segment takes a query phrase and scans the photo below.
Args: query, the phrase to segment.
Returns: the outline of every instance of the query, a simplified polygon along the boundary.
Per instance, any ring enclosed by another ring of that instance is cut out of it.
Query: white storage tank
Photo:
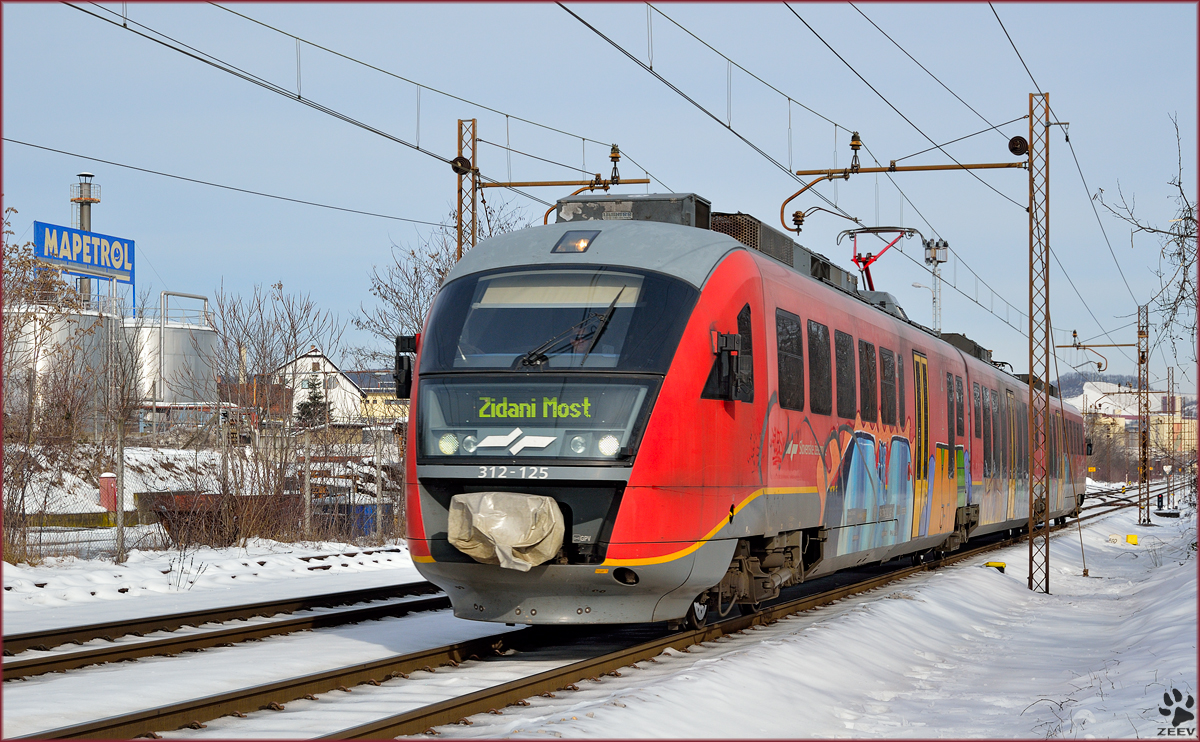
[[[214,328],[201,322],[177,321],[158,322],[154,319],[126,319],[126,331],[135,334],[140,347],[141,371],[144,398],[148,404],[156,403],[163,406],[213,404],[217,394],[214,368],[217,350],[217,334]],[[159,365],[160,343],[162,350],[162,366]]]

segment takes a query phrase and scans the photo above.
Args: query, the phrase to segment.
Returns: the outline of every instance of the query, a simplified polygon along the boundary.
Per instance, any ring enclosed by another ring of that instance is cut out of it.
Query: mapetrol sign
[[[110,278],[122,283],[134,284],[135,241],[34,221],[36,257],[40,260],[75,273]]]

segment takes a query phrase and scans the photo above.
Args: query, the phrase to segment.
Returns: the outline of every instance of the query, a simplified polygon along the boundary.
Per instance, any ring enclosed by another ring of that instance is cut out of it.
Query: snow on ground
[[[145,447],[128,447],[125,451],[125,506],[128,511],[136,508],[135,493],[159,491],[204,489],[218,474],[220,463],[219,452]],[[40,453],[35,453],[37,464],[24,498],[27,513],[86,513],[105,512],[99,503],[98,472],[88,469],[99,455],[94,446],[83,446],[77,454],[69,460],[53,462]],[[21,456],[23,448],[10,445],[5,447],[5,456]],[[6,492],[6,497],[13,498],[15,494]]]
[[[475,738],[555,736],[624,738],[805,737],[1144,737],[1158,734],[1172,718],[1160,714],[1164,693],[1179,690],[1183,699],[1197,696],[1196,513],[1141,526],[1130,508],[1057,534],[1051,543],[1051,595],[1026,589],[1028,546],[1015,546],[712,643],[664,655],[552,699],[532,697],[530,707],[471,717],[474,725],[438,727],[442,736]],[[4,568],[6,633],[75,620],[79,623],[138,615],[265,599],[275,593],[309,594],[360,586],[352,582],[418,579],[406,554],[391,554],[393,563],[339,559],[330,571],[313,572],[298,556],[356,548],[322,543],[303,547],[258,542],[247,549],[197,551],[195,564],[175,565],[175,553],[141,553],[128,565],[60,559],[37,568]],[[7,735],[61,725],[55,717],[64,707],[109,710],[114,686],[125,699],[180,700],[231,687],[357,661],[386,652],[505,629],[498,625],[463,621],[441,612],[270,639],[255,644],[69,672],[5,685],[4,724]],[[446,693],[473,683],[479,662],[428,677],[396,681],[288,704],[287,712],[257,712],[245,720],[226,719],[209,726],[213,736],[308,737],[395,712],[399,705],[435,701],[433,682]],[[522,660],[520,655],[489,660],[491,682],[503,682]],[[196,579],[190,590],[171,587],[185,574]],[[988,561],[1007,562],[1006,573],[981,566]],[[1090,576],[1082,577],[1081,541]]]
[[[508,708],[502,716],[476,715],[471,726],[439,726],[442,736],[475,738],[556,736],[621,738],[972,737],[1154,737],[1166,723],[1159,711],[1165,691],[1180,690],[1184,700],[1197,697],[1196,518],[1156,519],[1153,526],[1136,525],[1136,510],[1127,509],[1086,527],[1082,536],[1090,577],[1083,577],[1078,532],[1062,532],[1051,543],[1051,595],[1027,590],[1028,546],[1016,546],[788,619],[741,636],[661,656],[615,678],[579,684],[582,691],[534,701],[530,708]],[[1006,561],[1006,573],[981,566],[987,561]],[[1139,546],[1126,543],[1127,534],[1139,535]],[[1181,724],[1195,736],[1195,720]]]
[[[343,666],[368,663],[388,657],[519,629],[485,623],[455,620],[445,610],[265,638],[259,641],[171,657],[152,657],[124,663],[114,663],[8,682],[4,685],[3,730],[5,738],[42,733],[57,728],[189,699],[219,694]],[[239,738],[237,727],[228,728],[232,718],[210,721],[210,728],[230,730],[218,737]],[[440,670],[429,678],[436,683],[453,685],[453,680]],[[335,691],[331,696],[361,697],[370,686],[363,686],[346,695]],[[334,730],[343,728],[334,712],[330,715]],[[294,731],[281,738],[303,737],[307,735]]]
[[[367,555],[362,547],[332,542],[288,544],[255,538],[242,547],[155,551],[132,550],[126,563],[118,565],[109,560],[48,557],[40,566],[3,564],[3,627],[6,634],[156,615],[379,586],[422,581],[404,545],[387,545],[383,551]],[[354,553],[354,557],[306,561],[302,557]],[[328,570],[308,569],[329,564]]]

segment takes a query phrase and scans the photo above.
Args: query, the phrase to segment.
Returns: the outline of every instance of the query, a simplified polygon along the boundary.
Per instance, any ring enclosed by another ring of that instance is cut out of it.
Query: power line
[[[897,158],[891,162],[897,163],[915,156],[929,152],[935,149],[941,149],[941,147],[956,143],[993,130],[996,127],[992,127],[969,134],[933,147],[928,148],[903,157]],[[999,125],[1004,126],[1029,117],[1027,116],[1021,116]]]
[[[119,23],[67,2],[67,6],[127,31],[210,66],[343,121],[429,156],[446,164],[450,164],[450,160],[443,156],[328,107],[289,91],[275,84],[177,40],[165,34],[135,21],[125,19]],[[545,206],[550,206],[550,203],[516,188],[506,187],[510,190]],[[129,27],[126,22],[141,27],[171,43]],[[499,182],[494,179],[480,175],[479,177],[490,182]],[[110,13],[116,13],[100,6],[96,6]]]
[[[575,172],[583,173],[590,176],[594,174],[580,168],[538,156],[480,138],[476,138],[479,143],[486,144],[508,152],[514,153],[536,160],[571,170]]]
[[[928,74],[944,88],[949,92],[957,99],[965,105],[965,106],[991,126],[993,128],[997,128],[994,126],[992,126],[990,121],[989,121],[980,114],[964,100],[943,83],[931,72],[926,68],[918,61],[893,39],[876,24],[852,3],[850,3],[852,7],[864,17],[867,21],[884,35],[890,41],[923,70]],[[1095,316],[1090,307],[1084,299],[1082,295],[1074,284],[1058,257],[1051,248],[1050,251],[1063,274],[1067,279],[1073,290],[1076,294],[1085,308],[1096,323],[1099,328],[1103,331],[1104,327]],[[1018,56],[1021,60],[1023,66],[1025,66],[1027,73],[1029,73],[1031,81],[1032,80],[1036,88],[1037,86],[1040,92],[1040,88],[1037,84],[1028,68],[1025,64],[1023,59],[1020,55],[1019,51],[1016,50],[1016,46],[1012,41],[1011,36],[1009,36],[1009,42],[1013,45],[1014,51],[1017,51]],[[827,42],[825,42],[818,34],[818,37],[836,55],[849,67],[850,67],[849,63],[842,59],[840,55],[837,55],[837,52],[832,49]],[[803,22],[808,26],[810,30],[814,30],[796,13],[793,8],[793,13]],[[851,66],[851,70],[855,72],[864,83],[867,81],[860,76]],[[872,87],[873,91],[882,98],[883,96],[880,94]],[[892,107],[894,111],[895,109],[898,114],[899,112],[893,105]],[[958,256],[961,262],[961,256],[955,253],[957,258]],[[1122,354],[1128,357],[1122,348]],[[1093,202],[1092,208],[1095,212],[1095,207]],[[1120,273],[1120,267],[1119,262],[1117,266]],[[1122,278],[1124,281],[1124,275],[1121,271]],[[1006,37],[1008,34],[1006,28],[1005,30]],[[888,103],[889,107],[892,104],[884,99]],[[1072,146],[1072,153],[1074,157],[1074,151]],[[1076,163],[1078,168],[1078,161],[1076,157]],[[1082,177],[1082,171],[1080,170],[1081,179]],[[1105,234],[1106,243],[1107,241],[1107,235]],[[997,19],[999,22],[999,17],[997,14]],[[1098,212],[1097,213],[1097,219],[1099,219]],[[1128,290],[1128,285],[1126,281],[1126,286]],[[995,14],[995,10],[993,6],[993,11]],[[1001,21],[1001,25],[1003,29],[1003,24]],[[1069,136],[1067,139],[1069,145]],[[1109,247],[1111,253],[1111,244]],[[1132,298],[1132,293],[1130,290],[1130,294]],[[938,149],[942,149],[939,145]],[[1101,224],[1101,228],[1103,232],[1103,228]],[[1115,261],[1115,253],[1113,256]],[[868,87],[871,87],[868,82]],[[927,140],[930,137],[926,136]],[[814,31],[812,32],[815,34],[817,33]],[[1086,180],[1085,182],[1085,189],[1086,187]],[[1015,119],[1016,121],[1021,119]],[[1013,123],[1012,121],[1007,123]],[[928,149],[923,151],[929,151]],[[991,288],[989,285],[989,291]],[[1001,125],[1006,125],[1005,123]],[[925,135],[922,133],[923,137]],[[921,154],[920,152],[916,154]],[[911,124],[911,120],[909,123]],[[974,273],[974,271],[971,272]]]
[[[371,212],[326,204],[241,188],[197,179],[149,169],[35,144],[3,136],[3,141],[118,167],[154,175],[236,192],[295,203],[379,218],[432,226],[445,226],[439,223]]]
[[[886,38],[919,67],[955,98],[991,127],[985,131],[993,130],[1007,138],[998,128],[1007,125],[1021,119],[1015,119],[1004,124],[994,125],[986,118],[959,96],[922,64],[881,28],[852,2],[848,3]]]
[[[735,129],[730,124],[725,122],[679,88],[623,47],[561,3],[556,2],[561,8],[598,36],[680,96],[735,136],[769,162],[798,182],[804,183],[792,170],[778,161]],[[827,204],[844,215],[850,216],[824,195],[814,191],[815,194]]]
[[[1071,152],[1086,192],[1093,212],[1109,250],[1123,282],[1131,298],[1134,302],[1136,306],[1140,306],[1128,283],[1127,279],[1111,245],[1104,228],[1098,212],[1092,199],[1090,189],[1087,185],[1079,162],[1068,135],[1064,129],[1065,140]],[[1043,94],[1041,89],[1008,31],[991,1],[989,6],[1001,28],[1034,86],[1038,90],[1039,94]],[[1080,296],[1080,300],[1093,318],[1095,321],[1095,315],[1076,289],[1076,294]],[[1076,288],[1060,262],[1059,264],[1060,268],[1071,284],[1073,289]],[[1121,352],[1129,361],[1133,361],[1122,348]],[[1053,112],[1053,108],[1049,107],[1051,114],[1058,118]],[[1097,325],[1104,329],[1097,319]],[[1115,340],[1108,336],[1115,343]],[[1057,256],[1055,257],[1057,263]]]
[[[505,112],[419,82],[319,44],[214,2],[209,2],[215,7],[248,21],[333,55],[383,74],[446,97],[481,109],[502,116],[546,130],[606,147],[610,144]],[[644,171],[647,175],[666,187],[661,181],[635,162],[623,151],[624,156]]]
[[[1065,140],[1071,152],[1090,204],[1107,246],[1125,286],[1132,300],[1138,306],[1138,301],[1129,285],[1126,277],[1108,237],[1084,176],[1078,158],[1070,141],[1069,136],[1064,127]],[[993,5],[989,1],[989,6],[1014,51],[1038,92],[1042,92],[1024,59]],[[1053,108],[1049,107],[1052,114]]]
[[[823,44],[853,73],[887,105],[914,129],[956,164],[962,167],[961,163],[951,155],[926,134],[873,86],[844,58],[793,9],[785,0],[784,4],[817,38]],[[971,170],[964,168],[965,171],[985,186],[1022,210],[1027,210],[1025,207],[997,189]]]
[[[989,7],[993,12],[1005,35],[1021,63],[1034,85],[1039,94],[1043,94],[1043,92],[1013,41],[1013,40],[999,16],[993,4],[989,0]]]
[[[578,20],[586,27],[642,68],[705,114],[736,136],[762,156],[777,167],[799,182],[804,182],[792,171],[784,166],[746,138],[730,125],[723,121],[668,80],[610,38],[605,35],[596,28],[566,7],[558,3],[566,11]],[[850,214],[822,194],[814,190],[813,193],[833,209],[845,216],[850,217]],[[1000,319],[999,315],[981,304],[952,284],[951,285],[956,291],[979,306]],[[968,270],[988,288],[994,296],[1000,296],[974,271],[967,266]],[[889,173],[887,177],[911,206],[911,201],[895,183]],[[928,273],[932,274],[929,268],[919,263],[906,254],[901,252],[912,262],[920,267]],[[937,231],[914,205],[913,207],[934,233]],[[1000,297],[1006,305],[1015,309],[1013,305],[1006,300]],[[1020,329],[1015,327],[1006,321],[1005,323],[1014,329],[1024,334]],[[731,64],[737,64],[728,58],[724,57]],[[874,236],[882,240],[879,234]],[[739,69],[745,69],[739,65]],[[959,260],[965,265],[965,261]]]
[[[798,101],[764,80],[760,77],[739,64],[712,46],[659,9],[647,2],[647,6],[697,41],[732,65],[788,100],[821,119],[850,134],[851,130],[847,128]]]

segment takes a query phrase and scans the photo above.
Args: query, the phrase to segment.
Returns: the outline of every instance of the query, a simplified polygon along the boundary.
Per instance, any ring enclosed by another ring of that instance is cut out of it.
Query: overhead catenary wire
[[[211,187],[252,195],[300,204],[372,217],[432,226],[445,226],[441,223],[415,219],[326,204],[222,184],[145,168],[23,141],[3,136],[3,141],[122,168]]]
[[[74,4],[65,2],[67,6],[107,23],[119,27],[148,40],[287,98],[419,152],[447,164],[451,163],[450,159],[338,111],[318,103],[309,98],[302,98],[275,84],[207,53],[199,50],[138,22],[131,20],[127,22],[140,27],[150,33],[144,33],[106,18]],[[550,206],[550,203],[517,188],[505,187],[509,190],[545,206]],[[495,179],[480,174],[481,179],[495,183]],[[114,11],[98,6],[110,14]]]
[[[856,6],[852,3],[850,3],[852,7],[869,22],[873,26],[890,41],[902,52],[919,67],[924,71],[950,93],[954,97],[970,110],[978,116],[993,129],[996,129],[998,132],[998,127],[994,125],[984,117],[969,104],[956,93],[947,86],[922,64],[889,35]],[[1107,332],[1104,327],[1099,321],[1096,317],[1094,313],[1074,284],[1058,257],[1051,247],[1050,252],[1054,257],[1057,264],[1060,270],[1067,279],[1072,288],[1076,295],[1080,300],[1089,314],[1096,323],[1099,328],[1107,334]],[[795,10],[788,6],[797,17],[811,30],[813,31],[814,35],[817,35],[820,40],[836,55],[853,71],[854,71],[856,75],[874,91],[878,95],[882,98],[884,97],[875,90],[865,79],[852,68],[846,60],[842,59],[840,55],[826,42],[814,31],[808,23],[803,20]],[[1017,54],[1030,77],[1031,81],[1033,82],[1035,87],[1041,92],[1040,88],[1037,84],[1030,71],[1028,67],[1024,61],[1008,33],[1006,29],[1003,29],[1005,33]],[[1067,142],[1071,149],[1073,157],[1075,157],[1077,168],[1079,167],[1078,159],[1075,156],[1073,145],[1070,145],[1069,137],[1067,137]],[[1117,266],[1118,270],[1121,274],[1122,280],[1125,281],[1125,277],[1123,272],[1118,261]],[[1012,123],[1023,118],[1028,118],[1023,116],[1001,125],[1002,126]],[[1102,232],[1105,237],[1106,243],[1108,243],[1108,239],[1106,233],[1104,233],[1103,226],[1104,225],[1100,224]],[[1093,210],[1096,214],[1097,219],[1099,223],[1099,216],[1097,211],[1096,211],[1094,203],[1092,203]],[[1114,261],[1116,261],[1116,257],[1111,248],[1111,244],[1109,244],[1109,249],[1113,256]],[[934,148],[930,148],[914,154],[921,154],[929,151]],[[888,104],[890,106],[899,114],[900,112],[894,108],[896,107],[891,105],[891,103],[884,99]],[[1082,180],[1083,178],[1082,169],[1079,169],[1079,173]],[[1121,353],[1128,358],[1128,356],[1122,348]],[[956,257],[961,261],[961,256],[955,253]],[[1125,284],[1128,291],[1129,288],[1127,281],[1126,280]],[[1086,185],[1086,180],[1084,180],[1085,190],[1087,190]],[[997,13],[996,17],[999,22],[1000,20],[998,14]],[[940,146],[936,146],[937,150],[942,148]],[[1002,29],[1004,24],[1000,21]],[[1131,297],[1133,297],[1132,291],[1130,290]],[[994,6],[992,9],[994,14],[995,14]],[[903,113],[899,115],[903,117]],[[930,137],[926,136],[927,140]],[[946,144],[953,143],[954,142],[950,142]],[[912,123],[910,120],[910,126]],[[958,139],[953,141],[959,141]],[[989,291],[991,288],[989,285]],[[994,296],[995,294],[994,290],[993,292]],[[982,132],[976,132],[979,133],[984,133]],[[900,158],[903,159],[908,159],[906,158]],[[1008,304],[1007,300],[1005,303]],[[1019,309],[1018,314],[1020,315]],[[987,131],[992,129],[987,129]],[[925,135],[922,133],[923,137]],[[898,191],[900,189],[897,187]],[[905,120],[907,121],[907,117]],[[910,155],[910,157],[914,155]]]
[[[559,6],[579,21],[586,27],[602,39],[619,51],[636,64],[649,73],[669,88],[738,138],[771,163],[785,172],[796,181],[804,183],[794,172],[780,163],[732,127],[720,120],[720,118],[689,96],[659,73],[649,68],[650,67],[616,42],[601,32],[594,26],[566,7],[560,1]],[[834,201],[814,189],[813,193],[830,207],[844,216],[851,216],[848,212],[843,209]],[[966,298],[1003,321],[1001,317],[992,310],[968,295],[956,286],[952,285],[952,288]],[[906,254],[901,252],[907,258],[923,270],[932,275],[932,271],[926,266],[919,263]],[[913,205],[914,209],[932,231],[937,232],[920,211]],[[840,128],[846,131],[851,131],[833,121],[835,136],[838,129]],[[1014,326],[1009,322],[1005,321],[1007,325],[1023,335],[1026,334],[1021,329]],[[795,100],[773,87],[771,88],[790,100]],[[982,283],[987,284],[968,266],[967,267]],[[996,292],[988,285],[989,290],[993,296],[1001,296]],[[889,179],[903,196],[903,193],[888,174]],[[737,64],[724,55],[720,55],[730,63],[735,65]],[[1006,305],[1015,309],[1013,305],[1001,297]],[[713,48],[701,40],[709,49]],[[695,35],[687,32],[699,41]],[[745,70],[743,66],[737,65],[741,69]],[[904,197],[912,205],[912,201]],[[882,239],[879,234],[875,237]],[[747,71],[752,76],[759,79],[751,73]],[[965,265],[965,261],[961,261]]]
[[[991,128],[978,131],[943,143],[896,159],[890,162],[897,163],[916,156],[922,154],[974,137],[993,130]],[[997,126],[1004,126],[1029,117],[1025,115],[1013,119]]]
[[[999,128],[1015,122],[1018,119],[997,125],[993,124],[951,89],[914,57],[852,2],[848,3],[886,38],[904,54],[955,98],[959,101],[990,127],[984,131],[994,130],[1002,136],[1007,138]]]
[[[608,147],[610,143],[577,134],[497,109],[489,106],[414,80],[322,45],[279,28],[215,2],[208,3],[224,11],[277,33],[295,39],[315,48],[361,66],[443,96],[516,121],[569,137]],[[623,150],[622,156],[644,171],[647,176],[669,190],[668,186],[638,163]]]
[[[492,146],[512,154],[516,154],[577,172],[592,175],[594,174],[578,167],[535,155],[504,145],[486,140],[482,138],[476,138],[477,143],[486,144]],[[509,177],[511,180],[511,164],[510,169]]]
[[[807,29],[823,44],[857,77],[888,106],[916,131],[956,164],[962,167],[962,163],[952,156],[905,115],[885,96],[873,86],[806,21],[785,0],[784,4]],[[993,186],[971,170],[963,168],[969,174],[988,188],[1024,211],[1027,207],[1022,205]]]
[[[1105,230],[1103,224],[1088,187],[1078,159],[1068,135],[1064,130],[1065,141],[1070,150],[1082,183],[1088,196],[1088,199],[1109,251],[1120,276],[1131,298],[1136,306],[1140,305],[1129,284]],[[993,4],[989,1],[989,6],[1002,30],[1023,67],[1037,91],[1042,94],[1041,86],[1037,82],[1002,20],[999,16]],[[1080,298],[1089,312],[1095,320],[1095,316],[1080,295]],[[1134,360],[1121,348],[1121,352],[1129,361]],[[1050,114],[1056,118],[1052,106],[1049,106]],[[1060,269],[1067,275],[1065,269],[1060,265]],[[1115,340],[1106,334],[1115,345]],[[1097,320],[1097,324],[1103,329],[1102,325]]]
[[[822,114],[794,99],[773,85],[747,69],[718,50],[650,3],[647,6],[707,48],[721,57],[729,64],[743,72],[773,91],[789,100],[815,116],[849,133],[851,130]]]
[[[796,174],[742,134],[722,120],[718,116],[698,102],[619,44],[560,2],[555,3],[599,37],[608,43],[632,61],[657,79],[681,97],[735,136],[769,162],[798,182],[802,182]],[[833,208],[837,208],[836,204],[820,193],[815,194]],[[848,216],[847,212],[840,212]]]

